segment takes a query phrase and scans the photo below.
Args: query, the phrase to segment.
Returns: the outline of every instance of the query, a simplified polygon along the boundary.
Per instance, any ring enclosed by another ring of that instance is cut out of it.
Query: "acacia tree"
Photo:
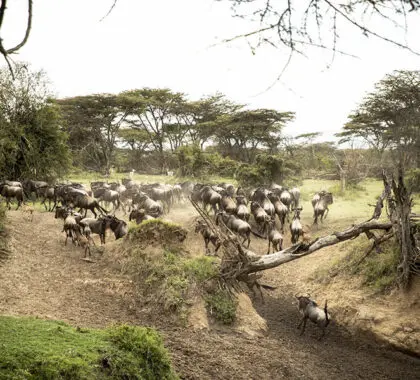
[[[19,179],[27,177],[51,180],[64,175],[68,169],[70,164],[69,153],[67,145],[67,136],[62,128],[62,120],[59,110],[49,99],[48,79],[43,71],[31,71],[28,64],[18,62],[15,66],[15,72],[13,77],[8,67],[0,70],[0,175],[12,179]]]
[[[190,103],[190,118],[191,124],[189,132],[189,136],[193,144],[198,144],[203,149],[205,144],[213,138],[220,124],[221,117],[224,115],[230,115],[240,110],[245,105],[238,104],[233,102],[228,99],[222,93],[216,93],[216,94],[201,98],[202,99]]]
[[[223,154],[245,162],[252,163],[255,159],[256,155],[261,148],[266,148],[273,145],[274,141],[276,146],[280,139],[283,126],[294,118],[294,112],[279,112],[275,110],[267,109],[259,109],[255,110],[243,110],[220,116],[216,121],[218,125],[214,133],[216,142],[218,143],[218,148]]]
[[[61,108],[65,116],[67,129],[70,137],[69,141],[72,150],[75,156],[80,161],[76,163],[93,166],[97,169],[104,169],[108,171],[111,165],[115,151],[119,130],[124,124],[128,114],[124,101],[116,95],[110,94],[94,94],[96,95],[81,96],[70,98],[60,99],[56,102]]]
[[[420,71],[394,71],[375,85],[375,91],[366,96],[356,110],[349,117],[350,121],[344,126],[343,131],[336,135],[341,138],[340,142],[345,142],[354,137],[361,138],[381,154],[388,149],[393,153],[394,163],[404,168],[416,166],[420,168]]]
[[[184,111],[187,104],[184,93],[175,93],[168,89],[158,89],[144,88],[123,92],[120,96],[123,98],[128,110],[129,115],[127,121],[133,129],[142,130],[148,137],[150,143],[158,155],[159,165],[163,172],[167,166],[165,151],[168,145],[170,150],[174,151],[183,143],[184,139],[188,132],[189,126],[185,122],[185,116]]]

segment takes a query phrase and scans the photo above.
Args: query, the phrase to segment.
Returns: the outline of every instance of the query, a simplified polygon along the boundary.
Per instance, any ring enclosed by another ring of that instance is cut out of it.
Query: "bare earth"
[[[104,253],[94,252],[95,264],[82,261],[82,251],[70,243],[64,247],[64,233],[61,233],[62,221],[54,219],[53,214],[36,212],[32,223],[19,211],[10,211],[9,216],[9,230],[12,256],[0,269],[0,313],[7,315],[28,315],[51,319],[63,320],[76,326],[103,327],[113,323],[128,323],[158,327],[162,333],[176,369],[183,379],[392,379],[400,380],[418,379],[420,372],[420,360],[382,346],[365,336],[351,333],[337,323],[330,324],[325,340],[317,341],[319,331],[312,325],[308,325],[305,335],[301,336],[296,328],[299,318],[293,298],[296,287],[293,280],[300,276],[298,262],[268,271],[264,278],[264,282],[278,287],[275,291],[265,296],[266,303],[262,304],[259,299],[254,301],[255,308],[267,322],[268,332],[265,336],[254,337],[229,331],[197,330],[168,326],[160,316],[137,308],[132,299],[132,287],[130,279],[121,275],[119,263],[112,256],[113,237],[109,236]],[[179,207],[168,216],[190,228],[193,214],[191,210]],[[197,247],[202,251],[201,241],[191,232],[188,247],[193,250]]]

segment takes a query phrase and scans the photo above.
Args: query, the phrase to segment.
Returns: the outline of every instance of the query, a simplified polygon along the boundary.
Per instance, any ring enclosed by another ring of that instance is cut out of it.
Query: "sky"
[[[291,136],[312,132],[322,132],[321,141],[334,141],[334,134],[340,131],[351,111],[355,109],[366,93],[372,91],[375,83],[394,70],[420,70],[420,57],[372,37],[366,38],[358,31],[341,22],[339,48],[358,57],[336,55],[331,65],[331,52],[309,50],[306,57],[296,55],[278,82],[276,80],[289,56],[285,48],[262,47],[253,53],[246,39],[223,44],[221,40],[252,30],[251,22],[232,17],[228,3],[211,0],[119,0],[110,14],[100,22],[111,6],[114,0],[34,0],[34,17],[30,39],[13,59],[29,62],[34,69],[44,69],[51,81],[53,90],[57,97],[67,97],[97,93],[115,93],[141,87],[164,88],[186,93],[191,101],[220,91],[229,98],[250,108],[269,108],[296,113],[296,119],[285,128],[284,133]],[[15,0],[9,3],[2,30],[2,37],[6,48],[19,41],[24,32],[27,0]],[[411,15],[407,41],[414,50],[420,51],[420,15]],[[400,36],[401,32],[389,25],[376,20],[374,25],[392,35]]]

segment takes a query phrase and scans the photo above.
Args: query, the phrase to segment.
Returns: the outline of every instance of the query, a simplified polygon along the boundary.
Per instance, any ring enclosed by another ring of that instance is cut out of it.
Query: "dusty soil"
[[[318,341],[319,330],[309,324],[304,335],[300,336],[296,327],[299,318],[293,297],[294,292],[308,290],[301,287],[304,283],[307,270],[304,265],[316,265],[314,260],[299,264],[300,260],[269,271],[264,275],[264,282],[279,287],[273,292],[265,295],[265,305],[258,299],[254,300],[254,306],[267,323],[268,330],[265,336],[255,337],[226,330],[222,331],[217,330],[181,328],[168,325],[159,312],[137,309],[132,300],[133,287],[130,279],[121,274],[120,264],[112,254],[114,247],[123,242],[114,242],[111,235],[104,249],[93,250],[94,264],[81,260],[83,252],[69,242],[65,247],[61,221],[55,219],[51,213],[35,213],[32,223],[19,211],[10,211],[9,216],[9,226],[11,257],[0,268],[0,313],[10,315],[31,315],[46,318],[63,320],[78,326],[100,327],[119,322],[153,326],[159,328],[171,353],[176,370],[183,379],[394,379],[417,379],[420,371],[420,360],[380,345],[364,334],[355,334],[339,323],[331,323],[325,339]],[[191,228],[195,212],[187,207],[179,207],[169,214],[169,219],[180,222],[187,228]],[[191,252],[203,252],[202,242],[197,236],[190,232],[185,244]],[[262,242],[252,242],[253,249],[265,249],[266,245]]]

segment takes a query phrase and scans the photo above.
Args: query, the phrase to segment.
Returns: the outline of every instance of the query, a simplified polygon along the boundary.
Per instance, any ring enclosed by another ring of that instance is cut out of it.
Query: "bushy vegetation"
[[[233,323],[236,319],[237,299],[231,294],[225,290],[219,289],[211,294],[206,295],[205,299],[207,308],[210,315],[220,322],[224,324],[229,325]]]
[[[236,301],[226,292],[221,291],[217,284],[219,270],[218,265],[218,258],[206,256],[191,257],[180,245],[166,244],[166,240],[170,241],[174,239],[169,237],[180,227],[176,224],[152,220],[131,227],[127,239],[131,243],[124,246],[127,258],[122,271],[132,275],[138,293],[146,297],[146,302],[151,302],[160,305],[165,313],[176,317],[174,322],[185,323],[188,315],[188,307],[192,298],[197,295],[201,296],[205,299],[208,310],[213,317],[223,323],[229,324],[234,321],[236,312]],[[153,249],[153,241],[159,245]],[[152,238],[149,233],[153,234]]]
[[[273,183],[278,183],[291,185],[298,182],[301,169],[300,165],[292,159],[279,154],[273,155],[261,153],[256,156],[256,162],[252,164],[242,164],[238,169],[236,178],[240,184],[245,187],[249,187],[260,186],[264,184],[269,185]]]
[[[161,336],[154,329],[125,325],[112,327],[105,329],[96,329],[74,328],[62,322],[54,321],[47,321],[35,318],[19,318],[1,316],[0,321],[0,379],[126,379],[176,379],[167,350],[164,348]]]
[[[128,258],[122,270],[132,275],[138,292],[146,296],[152,302],[158,303],[168,315],[171,313],[184,323],[188,313],[188,303],[194,291],[203,292],[205,282],[211,280],[218,272],[216,259],[212,257],[202,256],[194,258],[188,257],[181,249],[172,245],[171,249],[159,247],[155,250],[145,246],[139,246],[136,242],[142,240],[143,233],[139,231],[146,227],[142,224],[133,228],[129,233],[131,244],[125,248]]]
[[[397,272],[397,268],[399,261],[399,251],[397,243],[393,240],[387,241],[380,246],[380,252],[372,251],[366,256],[366,252],[370,249],[372,243],[364,239],[345,243],[341,249],[346,251],[347,253],[343,258],[334,260],[328,267],[318,268],[311,278],[319,282],[327,283],[338,274],[347,275],[358,275],[362,277],[362,283],[377,292],[385,292],[396,286]]]

